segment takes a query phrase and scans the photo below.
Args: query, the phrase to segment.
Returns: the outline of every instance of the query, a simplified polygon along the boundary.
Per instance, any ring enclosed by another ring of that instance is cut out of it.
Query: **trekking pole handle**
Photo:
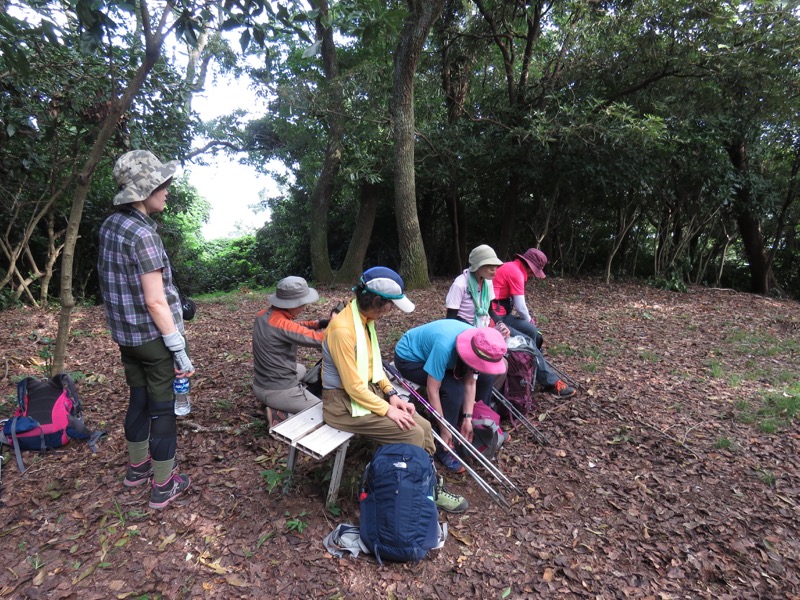
[[[517,493],[521,494],[519,489],[502,471],[480,452],[463,436],[459,430],[450,423],[432,407],[432,405],[400,374],[398,370],[387,361],[383,361],[384,369],[387,372],[397,381],[416,399],[417,399],[435,420],[446,428],[454,438],[458,440],[469,454],[480,463],[499,481]]]

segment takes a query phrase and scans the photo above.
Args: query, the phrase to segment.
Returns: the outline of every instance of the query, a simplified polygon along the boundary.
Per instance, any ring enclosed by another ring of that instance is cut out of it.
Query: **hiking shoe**
[[[450,453],[445,450],[439,449],[435,454],[436,459],[449,471],[455,474],[460,474],[465,472],[465,467],[459,460]]]
[[[190,486],[190,478],[186,475],[182,475],[173,471],[170,477],[164,484],[160,485],[153,483],[149,505],[151,509],[162,509],[178,496]]]
[[[547,391],[553,395],[557,396],[561,398],[568,398],[576,395],[577,391],[573,387],[569,386],[564,382],[562,380],[558,380],[554,385],[547,388]]]
[[[444,488],[444,481],[443,477],[439,477],[434,492],[434,500],[438,508],[447,512],[454,513],[462,513],[466,511],[469,505],[467,500],[462,496],[451,493]]]
[[[153,474],[152,460],[148,457],[145,461],[135,465],[129,463],[127,469],[126,476],[123,483],[126,487],[135,487],[147,483]]]

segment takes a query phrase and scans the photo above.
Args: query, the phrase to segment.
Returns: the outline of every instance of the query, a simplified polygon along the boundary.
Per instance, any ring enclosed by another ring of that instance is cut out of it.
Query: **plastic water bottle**
[[[191,410],[190,398],[189,394],[190,388],[190,380],[186,377],[176,377],[173,384],[174,398],[175,402],[174,411],[176,416],[184,416],[189,414]]]

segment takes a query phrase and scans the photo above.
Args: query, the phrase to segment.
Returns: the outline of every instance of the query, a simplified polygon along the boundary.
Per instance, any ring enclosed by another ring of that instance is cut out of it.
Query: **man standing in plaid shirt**
[[[167,189],[177,168],[175,161],[163,164],[149,151],[135,150],[120,156],[112,172],[120,189],[113,201],[117,210],[101,225],[98,270],[106,317],[113,339],[119,346],[130,396],[124,427],[129,459],[124,485],[132,488],[152,480],[149,507],[155,509],[163,508],[190,486],[190,477],[178,473],[175,466],[177,440],[174,407],[173,382],[176,375],[191,377],[195,370],[187,353],[180,298],[173,281],[171,267],[155,222],[148,215],[163,212],[167,198]]]

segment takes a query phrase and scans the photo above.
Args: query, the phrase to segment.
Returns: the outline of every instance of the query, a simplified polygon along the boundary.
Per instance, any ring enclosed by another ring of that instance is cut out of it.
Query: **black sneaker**
[[[129,463],[127,469],[125,478],[123,484],[127,487],[135,487],[147,483],[153,474],[152,460],[148,457],[145,461],[135,465]]]
[[[159,485],[154,482],[153,483],[149,505],[150,508],[159,510],[164,508],[190,486],[190,478],[186,475],[182,475],[173,471],[169,479],[163,484]]]
[[[561,398],[569,398],[576,395],[577,391],[572,387],[568,385],[564,382],[559,380],[553,385],[546,389],[551,394],[557,396]]]

